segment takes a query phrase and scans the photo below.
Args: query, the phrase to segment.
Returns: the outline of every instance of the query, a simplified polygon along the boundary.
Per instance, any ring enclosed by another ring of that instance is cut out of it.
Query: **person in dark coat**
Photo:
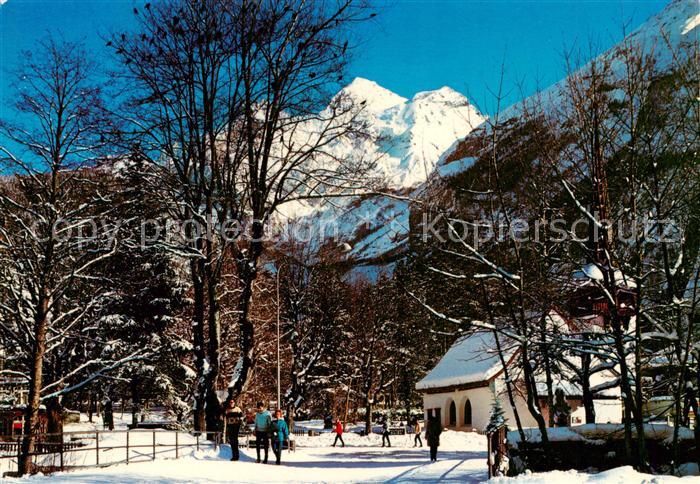
[[[272,422],[273,435],[272,448],[276,458],[276,464],[280,466],[282,450],[284,442],[289,436],[289,430],[287,424],[282,415],[282,410],[278,409],[275,414],[275,418]]]
[[[333,420],[332,415],[326,415],[324,418],[324,430],[332,430],[333,428]]]
[[[343,431],[343,425],[339,417],[336,421],[335,426],[336,437],[332,446],[335,447],[338,441],[339,440],[343,448],[344,446],[344,442],[342,437]]]
[[[442,427],[439,421],[436,417],[431,415],[428,419],[427,427],[426,432],[426,437],[427,443],[430,448],[430,458],[431,462],[437,461],[437,450],[440,444],[439,439],[440,435],[442,431]]]
[[[240,457],[239,448],[239,433],[241,424],[243,420],[243,412],[232,399],[228,404],[225,413],[226,435],[232,451],[231,461],[238,461]]]
[[[112,400],[107,399],[104,405],[104,409],[103,426],[111,431],[114,430],[113,406]]]
[[[382,424],[382,447],[384,447],[386,441],[387,446],[391,448],[390,435],[388,421],[389,420],[385,417]]]

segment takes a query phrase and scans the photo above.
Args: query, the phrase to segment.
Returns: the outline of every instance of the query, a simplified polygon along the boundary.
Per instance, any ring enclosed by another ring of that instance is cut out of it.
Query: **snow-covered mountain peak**
[[[465,96],[448,87],[418,93],[409,100],[365,78],[357,78],[338,92],[336,97],[341,103],[350,100],[352,105],[360,109],[360,118],[369,130],[369,136],[339,138],[327,148],[333,160],[352,160],[356,157],[375,162],[371,178],[380,178],[388,190],[410,190],[426,181],[443,153],[456,141],[466,136],[485,119],[469,102]],[[339,228],[338,237],[353,246],[347,257],[354,260],[368,260],[392,250],[404,240],[408,229],[408,203],[383,196],[371,196],[354,200],[348,199],[334,200],[333,204],[296,203],[288,204],[280,211],[281,217],[299,220],[302,225]],[[367,236],[358,236],[362,232]]]
[[[388,187],[395,188],[412,187],[425,181],[443,152],[456,140],[465,136],[485,119],[470,103],[466,97],[453,89],[445,86],[436,90],[419,92],[409,99],[403,97],[370,80],[358,77],[339,91],[338,95],[350,99],[361,111],[363,117],[372,135],[364,141],[342,142],[336,144],[337,156],[350,156],[359,153],[376,160],[376,174],[384,179]]]
[[[375,113],[383,111],[392,107],[406,102],[407,99],[381,86],[375,82],[361,77],[357,77],[340,91],[338,95],[343,95],[348,97],[353,100],[356,104],[363,106],[363,110]]]
[[[444,86],[436,90],[418,92],[413,96],[412,101],[414,103],[422,101],[444,103],[456,103],[454,104],[464,103],[468,104],[467,98],[462,94],[447,86]]]

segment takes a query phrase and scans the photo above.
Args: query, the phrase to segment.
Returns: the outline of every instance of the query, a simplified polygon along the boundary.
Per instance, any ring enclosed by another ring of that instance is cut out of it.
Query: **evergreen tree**
[[[498,397],[494,395],[494,399],[491,410],[489,422],[485,430],[488,433],[496,432],[499,429],[506,426],[506,420],[505,413]]]

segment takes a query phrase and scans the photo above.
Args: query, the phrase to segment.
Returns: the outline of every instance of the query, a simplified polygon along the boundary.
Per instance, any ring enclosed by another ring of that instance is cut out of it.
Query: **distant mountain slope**
[[[652,50],[657,60],[657,69],[667,68],[672,59],[669,46],[677,46],[684,42],[697,41],[700,34],[700,3],[696,0],[673,0],[658,14],[649,19],[617,45],[602,54],[599,58],[614,58],[627,45],[635,45],[644,48],[647,52]],[[466,136],[457,142],[446,151],[439,161],[435,171],[431,176],[444,178],[455,176],[471,167],[473,160],[460,154],[469,150],[465,149],[479,133],[474,133],[470,136]],[[504,110],[500,115],[502,119],[517,118],[521,116],[522,106],[529,104],[531,100],[541,104],[545,110],[552,109],[560,102],[559,97],[560,93],[565,86],[566,78],[558,82],[539,93]]]
[[[405,254],[410,228],[411,200],[426,195],[449,199],[449,180],[473,167],[474,159],[469,156],[470,148],[488,130],[486,125],[474,130],[484,119],[463,96],[448,88],[417,94],[409,101],[365,79],[357,79],[344,90],[359,102],[365,101],[367,118],[374,133],[382,141],[363,147],[373,154],[384,153],[377,168],[389,180],[389,191],[395,197],[379,196],[363,197],[341,207],[318,209],[303,219],[305,224],[324,228],[327,240],[333,239],[335,243],[347,243],[351,247],[346,257],[354,272],[372,280],[382,273],[390,274],[396,261]],[[654,49],[662,67],[669,61],[670,51],[667,44],[677,45],[684,41],[697,40],[700,22],[700,5],[697,0],[675,0],[631,34],[620,44],[601,55],[614,56],[625,42]],[[556,107],[563,80],[535,95],[546,104]],[[506,119],[520,117],[521,102],[504,110],[501,116]]]

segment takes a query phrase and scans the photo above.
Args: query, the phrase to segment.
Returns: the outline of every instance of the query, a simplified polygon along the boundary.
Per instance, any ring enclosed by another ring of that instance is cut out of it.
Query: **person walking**
[[[439,446],[439,438],[442,431],[442,427],[439,421],[436,417],[431,415],[428,419],[427,427],[426,432],[426,438],[428,445],[430,448],[430,458],[431,462],[437,461],[437,450]]]
[[[421,448],[423,445],[421,437],[422,428],[418,419],[416,418],[414,422],[414,447],[416,447],[419,443]]]
[[[272,430],[272,420],[270,412],[265,409],[263,402],[257,402],[257,411],[255,415],[255,432],[257,463],[261,463],[260,449],[264,447],[264,463],[268,463],[269,441],[269,435]]]
[[[240,428],[243,418],[243,411],[237,406],[233,400],[230,400],[227,406],[225,413],[226,435],[231,448],[232,454],[231,461],[238,461],[240,457],[239,448],[239,434]]]
[[[113,406],[112,400],[108,398],[104,404],[104,408],[103,425],[104,428],[108,428],[112,432],[114,429]]]
[[[344,442],[342,437],[343,431],[343,425],[340,419],[338,419],[340,418],[336,419],[335,428],[336,436],[334,442],[332,446],[335,447],[339,439],[342,447],[344,447]]]
[[[275,413],[275,420],[272,421],[272,429],[273,435],[272,448],[276,458],[276,464],[280,466],[281,460],[281,456],[284,442],[289,436],[289,429],[287,424],[283,417],[282,410],[278,408]]]
[[[391,448],[390,435],[388,421],[389,420],[385,417],[383,420],[382,427],[382,447],[385,447],[385,441],[387,445],[387,446]]]

